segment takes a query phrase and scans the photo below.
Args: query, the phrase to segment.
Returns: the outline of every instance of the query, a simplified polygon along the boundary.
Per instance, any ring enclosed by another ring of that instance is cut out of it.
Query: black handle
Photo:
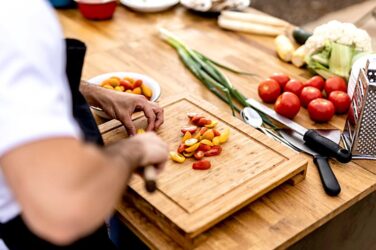
[[[328,158],[324,156],[316,155],[313,160],[316,165],[318,169],[323,186],[326,193],[331,196],[336,196],[340,193],[341,189],[341,188],[336,177],[333,172],[329,164],[328,159]]]
[[[314,130],[310,129],[305,133],[303,138],[307,146],[321,155],[330,157],[334,157],[339,161],[343,163],[347,163],[347,162],[351,161],[352,155],[350,154],[352,153],[347,150],[342,148],[336,143],[327,138],[320,135],[319,133]]]

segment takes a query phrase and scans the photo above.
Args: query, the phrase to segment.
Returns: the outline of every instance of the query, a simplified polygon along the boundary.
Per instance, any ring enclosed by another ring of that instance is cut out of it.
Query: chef
[[[56,18],[47,1],[39,0],[4,1],[0,10],[0,86],[0,237],[9,249],[116,249],[110,240],[104,222],[112,213],[133,172],[150,164],[161,170],[167,159],[167,146],[156,134],[150,132],[121,141],[105,148],[101,147],[102,142],[85,101],[103,108],[109,115],[122,121],[131,135],[136,132],[130,116],[136,110],[143,110],[148,120],[148,131],[155,130],[163,123],[163,109],[140,96],[123,94],[87,85],[81,85],[78,91],[81,68],[79,64],[83,62],[84,45],[77,40],[69,40],[65,43]]]

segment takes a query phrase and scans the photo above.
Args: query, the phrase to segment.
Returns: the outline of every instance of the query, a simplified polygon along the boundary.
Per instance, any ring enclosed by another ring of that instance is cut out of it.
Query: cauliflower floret
[[[354,25],[350,23],[342,23],[338,21],[331,21],[326,24],[321,25],[315,28],[311,37],[306,41],[305,46],[306,46],[308,55],[309,55],[320,49],[324,46],[326,41],[331,41],[350,46],[354,45],[356,50],[365,52],[372,51],[372,46],[370,37],[366,31],[358,28]]]

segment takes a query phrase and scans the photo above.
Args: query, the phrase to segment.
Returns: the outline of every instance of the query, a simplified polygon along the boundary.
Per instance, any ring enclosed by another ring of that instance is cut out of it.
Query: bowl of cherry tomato
[[[147,99],[154,102],[157,101],[161,93],[161,89],[159,83],[150,77],[142,74],[130,72],[112,72],[99,75],[92,78],[87,81],[90,84],[98,85],[100,87],[109,90],[138,95],[143,95]],[[97,107],[91,106],[91,108],[95,114],[103,118],[108,119],[110,118],[101,108]]]

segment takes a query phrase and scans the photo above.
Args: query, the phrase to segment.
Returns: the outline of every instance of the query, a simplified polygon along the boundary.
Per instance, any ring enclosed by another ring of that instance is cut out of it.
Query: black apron
[[[28,229],[21,216],[17,216],[17,217],[4,224],[0,224],[0,237],[5,243],[10,250],[65,250],[84,250],[89,249],[108,250],[106,249],[112,250],[116,249],[115,247],[109,238],[107,228],[104,224],[96,231],[90,235],[83,238],[68,246],[63,247],[54,245],[40,238]],[[73,115],[80,127],[84,135],[85,140],[99,145],[103,145],[103,141],[89,107],[79,90],[82,68],[86,51],[86,45],[80,41],[72,39],[66,39],[67,62],[66,69],[68,79],[72,96],[73,111]]]

